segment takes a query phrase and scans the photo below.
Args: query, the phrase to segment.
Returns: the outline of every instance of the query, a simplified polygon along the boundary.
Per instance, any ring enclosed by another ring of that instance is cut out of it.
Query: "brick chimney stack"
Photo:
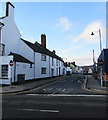
[[[45,49],[46,47],[46,35],[45,34],[41,34],[41,44]]]

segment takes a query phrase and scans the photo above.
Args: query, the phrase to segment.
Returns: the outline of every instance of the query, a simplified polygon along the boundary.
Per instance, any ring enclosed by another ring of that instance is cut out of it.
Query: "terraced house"
[[[25,39],[21,38],[21,35],[15,23],[14,18],[14,11],[15,7],[9,2],[7,2],[6,5],[6,14],[5,16],[0,18],[0,35],[1,33],[0,40],[0,74],[0,84],[7,84],[9,85],[13,83],[21,83],[25,81],[26,80],[37,79],[42,78],[46,78],[50,77],[63,75],[66,73],[64,65],[64,62],[61,57],[57,56],[55,50],[51,51],[46,48],[46,35],[44,34],[41,35],[41,44],[37,43],[39,42],[32,43],[27,40],[23,40]]]

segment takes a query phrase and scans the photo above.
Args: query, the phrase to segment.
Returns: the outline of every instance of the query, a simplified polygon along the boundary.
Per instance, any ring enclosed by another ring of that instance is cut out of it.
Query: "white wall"
[[[19,47],[20,39],[21,36],[17,28],[15,23],[13,22],[15,21],[10,21],[12,20],[7,17],[5,18],[1,21],[5,24],[3,28],[2,29],[2,42],[5,46],[5,55],[7,55],[11,52],[17,52],[18,54],[19,49],[20,45]]]
[[[4,22],[4,27],[2,29],[2,44],[6,45],[5,46],[5,56],[7,56],[10,52],[14,52],[18,53],[20,46],[19,46],[21,35],[14,21],[14,9],[10,4],[9,7],[9,16],[6,17],[1,20],[0,20],[3,24]]]
[[[34,62],[34,51],[26,44],[21,40],[20,40],[19,53],[21,55],[31,61]]]
[[[30,69],[30,64],[29,63],[25,63],[17,62],[16,65],[16,82],[17,80],[17,75],[20,74],[25,74],[25,80],[34,79],[34,71],[33,73],[34,69],[33,67],[31,68]],[[32,64],[32,66],[33,66],[33,65]]]
[[[35,78],[42,78],[49,77],[49,56],[46,55],[46,61],[41,61],[41,53],[39,53],[35,52]],[[44,67],[48,70],[47,71],[46,74],[41,74],[41,68]]]

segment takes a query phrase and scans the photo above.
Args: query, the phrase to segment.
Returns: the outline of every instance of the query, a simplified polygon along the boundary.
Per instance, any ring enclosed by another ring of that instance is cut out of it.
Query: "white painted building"
[[[63,59],[56,55],[55,51],[52,51],[52,52],[46,48],[46,38],[45,34],[42,34],[41,37],[41,44],[37,43],[39,42],[32,43],[28,41],[21,38],[21,35],[15,23],[14,18],[14,11],[15,7],[9,2],[7,2],[6,5],[6,16],[0,18],[0,23],[4,24],[5,25],[1,28],[0,29],[0,65],[0,84],[8,84],[8,85],[16,82],[21,83],[27,80],[52,77],[57,76],[59,76],[65,74],[65,69]],[[9,65],[10,61],[13,61],[13,66],[11,66]]]
[[[68,74],[66,75],[71,74],[72,74],[73,70],[70,66],[70,62],[67,63],[67,62],[64,63],[65,69],[65,74]]]

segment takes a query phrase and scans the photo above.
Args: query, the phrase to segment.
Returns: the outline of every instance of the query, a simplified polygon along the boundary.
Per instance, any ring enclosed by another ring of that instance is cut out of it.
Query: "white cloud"
[[[72,39],[72,43],[73,42],[85,41],[87,43],[98,43],[99,41],[99,30],[100,28],[101,32],[102,37],[101,35],[102,38],[105,37],[105,28],[103,27],[101,22],[100,21],[97,21],[93,22],[87,26],[81,34],[76,37],[77,38]],[[91,32],[94,32],[94,34],[92,37]]]
[[[82,65],[92,65],[93,64],[93,60],[92,56],[74,56],[69,58],[68,57],[68,61],[75,61],[77,65],[81,66]]]
[[[70,57],[70,53],[73,54],[74,52],[75,51],[80,49],[81,48],[83,47],[80,45],[76,45],[78,46],[74,46],[64,49],[63,49],[59,51],[58,50],[58,54],[64,58],[66,58]]]
[[[64,31],[66,31],[70,29],[72,25],[72,22],[70,21],[69,20],[67,17],[63,17],[59,19],[57,25],[57,27],[59,27]]]

